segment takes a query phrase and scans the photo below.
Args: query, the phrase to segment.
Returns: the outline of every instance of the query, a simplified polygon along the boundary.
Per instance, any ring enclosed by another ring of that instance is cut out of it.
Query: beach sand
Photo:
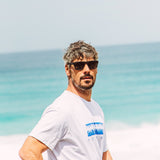
[[[150,124],[144,124],[137,128],[131,127],[129,127],[117,130],[116,129],[112,129],[108,131],[107,130],[108,142],[109,148],[114,160],[159,160],[160,158],[160,137],[159,139],[160,133],[160,123],[156,125]],[[13,135],[11,136],[0,136],[0,159],[3,160],[20,160],[19,155],[18,157],[18,152],[24,141],[27,136],[28,135]],[[44,160],[47,160],[47,156],[45,152],[43,155],[44,156]]]

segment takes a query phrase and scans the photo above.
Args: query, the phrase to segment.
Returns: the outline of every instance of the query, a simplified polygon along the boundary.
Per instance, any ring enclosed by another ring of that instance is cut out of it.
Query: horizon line
[[[125,46],[140,45],[155,44],[156,44],[160,43],[160,41],[154,41],[150,42],[139,42],[127,43],[113,44],[96,45],[94,46],[95,48],[108,47]],[[57,51],[55,50],[61,51],[59,50],[63,51],[62,50],[64,51],[66,49],[58,48],[59,47],[55,48],[41,49],[26,50],[12,51],[4,52],[0,52],[0,55],[5,54],[13,54],[17,53],[15,54],[24,53],[38,52],[42,52],[47,51],[47,52],[52,51]]]

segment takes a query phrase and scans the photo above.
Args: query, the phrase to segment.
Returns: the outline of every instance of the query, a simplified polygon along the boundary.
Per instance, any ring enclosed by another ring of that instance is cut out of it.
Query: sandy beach
[[[156,125],[150,124],[144,124],[139,127],[140,128],[129,127],[117,130],[113,129],[108,131],[107,133],[108,139],[108,144],[112,155],[114,160],[159,160],[160,158],[160,137],[159,139],[160,131],[160,123]],[[18,157],[18,152],[24,141],[27,136],[28,135],[14,135],[10,136],[1,136],[0,139],[0,159],[5,160],[20,160],[19,155]],[[45,152],[43,155],[44,159],[45,160],[47,160],[47,156]]]

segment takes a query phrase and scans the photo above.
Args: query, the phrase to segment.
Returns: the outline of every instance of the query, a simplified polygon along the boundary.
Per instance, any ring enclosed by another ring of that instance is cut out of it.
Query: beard
[[[94,79],[93,81],[93,77],[90,75],[86,75],[82,77],[81,76],[79,84],[71,77],[72,82],[73,86],[79,90],[80,91],[86,91],[92,89],[93,85],[94,87],[95,81]],[[88,76],[92,78],[92,82],[89,86],[89,84],[90,82],[86,80],[84,83],[87,85],[82,85],[81,82],[82,81],[84,77]]]

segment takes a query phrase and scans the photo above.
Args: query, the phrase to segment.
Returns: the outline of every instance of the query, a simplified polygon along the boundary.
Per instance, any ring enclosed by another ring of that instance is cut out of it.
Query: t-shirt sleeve
[[[108,149],[107,140],[106,131],[105,122],[104,125],[104,134],[103,147],[103,152],[106,152]]]
[[[65,115],[57,109],[49,108],[50,109],[46,109],[46,110],[43,114],[40,120],[34,128],[29,135],[37,139],[43,143],[47,146],[52,150],[53,150],[55,146],[58,142],[59,140],[63,138],[63,137],[66,133],[67,132],[67,128],[66,124]]]

